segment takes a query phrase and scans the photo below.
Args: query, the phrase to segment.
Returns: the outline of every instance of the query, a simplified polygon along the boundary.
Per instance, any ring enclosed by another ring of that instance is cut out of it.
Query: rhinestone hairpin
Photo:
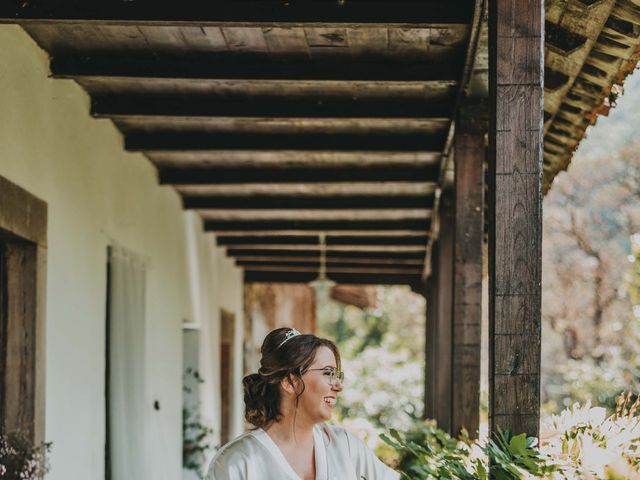
[[[279,348],[290,339],[296,336],[301,335],[301,333],[295,329],[291,328],[285,334],[285,339],[278,345],[278,349]]]

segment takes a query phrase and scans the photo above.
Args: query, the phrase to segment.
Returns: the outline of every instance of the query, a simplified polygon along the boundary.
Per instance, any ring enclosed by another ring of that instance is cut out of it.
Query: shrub
[[[381,438],[398,454],[394,465],[406,480],[427,480],[443,478],[464,480],[473,479],[485,480],[490,477],[499,480],[512,480],[542,478],[552,480],[595,479],[618,480],[640,480],[640,418],[638,414],[640,399],[632,401],[632,395],[618,396],[616,411],[608,418],[604,408],[577,405],[549,418],[542,425],[540,446],[535,438],[527,438],[525,434],[513,435],[509,432],[498,431],[494,438],[482,445],[477,441],[470,441],[465,434],[456,440],[438,428],[433,421],[419,422],[403,434],[393,429]]]
[[[41,480],[49,470],[47,455],[51,448],[51,443],[43,443],[39,445],[34,445],[27,435],[21,432],[11,432],[11,433],[0,435],[0,477],[4,480]]]

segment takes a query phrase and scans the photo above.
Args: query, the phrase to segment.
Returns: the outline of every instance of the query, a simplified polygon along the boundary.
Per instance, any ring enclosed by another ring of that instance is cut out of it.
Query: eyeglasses
[[[338,382],[342,384],[344,381],[344,372],[330,367],[324,367],[326,368],[310,369],[306,371],[322,371],[323,375],[327,377],[328,382],[331,386],[335,386]]]

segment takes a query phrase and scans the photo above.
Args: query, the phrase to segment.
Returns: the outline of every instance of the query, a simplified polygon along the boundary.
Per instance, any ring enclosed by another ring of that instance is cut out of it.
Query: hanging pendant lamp
[[[317,278],[309,283],[309,286],[313,288],[315,292],[316,304],[316,308],[328,302],[329,300],[331,289],[337,284],[326,276],[326,251],[325,232],[319,234],[320,250],[320,265],[319,274]]]

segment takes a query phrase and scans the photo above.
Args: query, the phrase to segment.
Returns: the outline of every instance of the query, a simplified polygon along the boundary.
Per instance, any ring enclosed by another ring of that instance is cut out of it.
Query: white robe
[[[313,429],[316,471],[316,480],[396,480],[400,478],[399,474],[381,462],[363,442],[342,428],[321,424]],[[211,462],[206,480],[301,480],[286,460],[280,449],[263,429],[258,429],[243,434],[220,449]]]

